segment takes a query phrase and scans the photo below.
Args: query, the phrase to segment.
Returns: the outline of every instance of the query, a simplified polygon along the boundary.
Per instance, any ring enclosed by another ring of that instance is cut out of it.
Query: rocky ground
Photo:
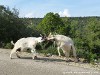
[[[9,56],[11,50],[9,49],[0,49],[0,75],[100,75],[100,65],[99,63],[95,63],[95,65],[89,64],[90,63],[85,63],[81,62],[75,63],[71,61],[70,62],[66,62],[64,58],[62,57],[60,57],[53,55],[49,57],[45,57],[44,55],[40,54],[38,54],[38,59],[34,60],[33,60],[31,56],[33,55],[29,53],[22,53],[21,55],[22,57],[20,59],[15,56],[15,54],[13,55],[13,59],[10,59]]]

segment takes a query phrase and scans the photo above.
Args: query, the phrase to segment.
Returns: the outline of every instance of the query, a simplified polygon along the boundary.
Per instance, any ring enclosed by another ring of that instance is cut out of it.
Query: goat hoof
[[[22,57],[17,57],[20,58]]]
[[[9,59],[14,59],[12,57]]]
[[[67,59],[66,62],[72,62],[72,60],[71,59]]]
[[[35,56],[31,58],[36,59],[37,59],[37,56]]]
[[[22,57],[18,56],[16,57],[20,58]]]
[[[10,55],[10,59],[12,59],[12,57]]]
[[[59,57],[62,57],[60,54]]]

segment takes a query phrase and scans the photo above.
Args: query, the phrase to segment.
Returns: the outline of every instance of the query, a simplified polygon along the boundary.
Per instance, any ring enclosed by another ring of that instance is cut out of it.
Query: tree
[[[99,51],[100,47],[100,21],[98,21],[98,19],[94,17],[95,18],[92,18],[88,19],[87,25],[85,27],[85,32],[87,33],[85,33],[87,40],[85,40],[83,41],[87,41],[88,47],[89,50],[93,53],[100,53],[100,49]],[[85,38],[85,37],[84,36],[84,38]]]
[[[41,33],[48,34],[51,32],[55,33],[53,32],[62,33],[63,33],[64,25],[63,21],[62,20],[59,15],[60,14],[55,13],[57,14],[55,14],[51,12],[49,13],[47,13],[46,16],[45,15],[42,21],[43,22],[39,22],[41,23],[36,27],[41,31],[43,32]]]
[[[12,11],[9,9],[9,7],[0,6],[0,42],[10,42],[12,40],[17,40],[21,37],[25,36],[27,33],[25,33],[26,27],[25,23],[20,19],[19,20],[18,13],[18,12],[14,7]]]

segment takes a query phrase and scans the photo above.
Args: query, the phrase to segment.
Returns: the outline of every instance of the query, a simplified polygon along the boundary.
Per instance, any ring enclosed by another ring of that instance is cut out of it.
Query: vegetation
[[[60,17],[57,13],[55,14],[51,12],[49,13],[47,13],[44,17],[42,21],[42,23],[41,21],[37,27],[40,31],[41,29],[41,32],[45,34],[49,34],[51,32],[55,32],[62,33],[62,32],[64,28],[63,29],[64,25],[64,24]]]
[[[55,14],[51,12],[47,13],[44,17],[45,18],[19,18],[18,15],[19,14],[18,10],[14,8],[11,10],[10,11],[9,7],[0,6],[0,47],[6,48],[10,48],[12,47],[10,43],[11,40],[17,41],[19,38],[33,36],[39,36],[40,32],[42,34],[48,35],[50,32],[55,33],[62,34],[71,37],[75,43],[75,46],[77,50],[77,54],[79,58],[80,57],[87,59],[90,62],[94,62],[94,60],[98,60],[100,57],[100,17],[63,17],[61,18],[57,13]],[[45,52],[46,53],[48,52],[53,54],[57,54],[55,47],[50,43],[46,42],[46,44],[42,44],[42,48],[41,45],[38,45],[37,49],[42,49],[41,51],[43,52],[42,50],[45,49],[44,53]]]

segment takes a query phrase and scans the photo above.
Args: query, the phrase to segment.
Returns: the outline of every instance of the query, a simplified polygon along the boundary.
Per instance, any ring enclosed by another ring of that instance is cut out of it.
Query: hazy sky
[[[18,9],[20,14],[18,15],[21,17],[44,17],[45,14],[49,12],[60,13],[58,14],[63,17],[65,16],[69,16],[67,17],[72,16],[72,17],[75,16],[73,17],[78,16],[100,16],[100,0],[0,0],[0,5],[9,6],[11,9],[15,7],[16,8]]]

